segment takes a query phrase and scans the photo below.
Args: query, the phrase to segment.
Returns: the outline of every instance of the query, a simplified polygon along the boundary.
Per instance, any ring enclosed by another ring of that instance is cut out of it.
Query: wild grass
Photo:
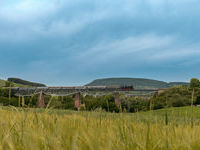
[[[22,150],[63,150],[107,150],[107,149],[114,150],[163,150],[167,149],[172,150],[200,150],[200,108],[195,107],[193,110],[189,107],[164,109],[156,111],[144,112],[132,114],[122,113],[117,114],[113,113],[107,113],[102,111],[98,112],[84,112],[66,111],[46,109],[17,109],[13,107],[0,107],[0,149]],[[191,125],[191,115],[192,111],[194,120],[192,127]],[[168,111],[167,118],[168,123],[166,125],[166,110]]]

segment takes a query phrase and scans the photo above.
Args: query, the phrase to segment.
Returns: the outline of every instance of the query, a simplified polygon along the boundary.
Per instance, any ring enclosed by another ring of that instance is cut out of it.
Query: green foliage
[[[74,98],[71,96],[60,96],[59,98],[58,96],[58,101],[62,102],[60,103],[61,107],[59,108],[65,109],[69,109],[73,110],[74,108]]]
[[[14,87],[14,86],[13,82],[9,81],[6,81],[5,83],[5,87]]]
[[[190,88],[183,86],[178,86],[167,90],[163,93],[158,96],[153,98],[154,106],[153,108],[156,109],[158,109],[166,107],[176,107],[185,106],[190,104],[191,94],[191,90],[188,89]]]
[[[85,105],[81,105],[80,107],[80,111],[86,111],[86,109]]]
[[[183,82],[171,82],[169,83],[161,81],[148,79],[138,78],[107,78],[103,79],[98,79],[86,85],[91,86],[111,86],[116,85],[121,86],[128,85],[132,85],[136,88],[167,88],[172,87],[178,85],[189,85],[189,83]]]
[[[200,83],[199,79],[195,78],[192,78],[190,82],[190,88],[200,88]]]
[[[96,110],[96,109],[101,107],[100,98],[98,97],[88,96],[87,95],[84,99],[85,106],[87,110],[92,111]]]
[[[130,110],[128,111],[133,112],[144,111],[149,110],[149,103],[150,101],[146,99],[136,98],[137,99],[132,99],[131,101]]]
[[[6,89],[0,88],[0,97],[9,97],[9,89]]]
[[[0,96],[0,105],[6,106],[10,105],[14,106],[18,106],[18,99],[14,97],[11,97],[11,99],[7,98],[9,97],[4,97]]]
[[[106,96],[97,97],[87,96],[83,99],[85,106],[86,110],[90,110],[89,111],[93,110],[93,111],[97,109],[98,108],[100,108],[106,111],[115,112],[119,112],[119,110],[115,104],[114,96],[110,95],[106,95]]]
[[[150,102],[147,98],[133,97],[120,97],[121,101],[121,108],[124,113],[124,111],[127,112],[125,111],[132,112],[145,111],[149,109],[149,106]]]
[[[158,109],[170,107],[179,107],[191,105],[191,97],[193,89],[194,91],[194,104],[196,105],[200,104],[200,88],[195,85],[199,85],[195,83],[198,83],[196,79],[192,79],[191,82],[194,88],[191,88],[185,85],[177,86],[174,87],[166,90],[162,93],[160,95],[154,94],[154,96],[150,99],[146,97],[138,97],[130,96],[132,97],[127,97],[124,95],[120,95],[119,99],[121,104],[120,108],[116,107],[114,95],[96,96],[98,97],[92,96],[81,96],[81,109],[84,110],[90,111],[101,110],[109,112],[131,112],[146,111],[152,109]],[[74,104],[75,102],[75,97],[74,95],[68,96],[63,96],[55,97],[57,96],[52,97],[47,95],[45,97],[45,102],[46,106],[49,105],[47,106],[51,108],[62,109],[68,109],[75,110]],[[9,100],[9,88],[7,89],[3,88],[1,89],[0,87],[0,104],[3,105],[9,105],[18,106],[18,97],[15,97],[11,91],[11,97]],[[25,97],[25,105],[28,107],[37,107],[37,103],[38,95],[36,95],[32,97]]]
[[[114,112],[118,112],[119,111],[116,105],[115,104],[115,100],[113,95],[105,95],[107,96],[103,96],[100,102],[101,102],[101,108],[107,111]]]
[[[0,88],[3,87],[10,87],[10,82],[9,84],[10,81],[1,80],[0,78]],[[26,85],[18,84],[11,82],[11,87],[29,87]]]
[[[8,81],[11,82],[18,84],[27,85],[27,86],[40,87],[45,87],[46,85],[39,83],[32,82],[24,80],[17,78],[8,78]]]
[[[98,97],[90,96],[81,96],[82,106],[85,105],[84,106],[83,110],[92,111],[99,109],[111,112],[117,112],[121,111],[126,112],[132,112],[145,111],[150,109],[150,100],[152,102],[151,107],[153,109],[158,109],[168,107],[178,107],[190,105],[191,99],[192,89],[191,89],[186,86],[178,86],[167,90],[163,93],[159,95],[155,95],[149,100],[150,99],[148,99],[144,97],[127,97],[123,95],[120,95],[121,108],[118,108],[115,103],[115,99],[113,95],[97,96]],[[45,98],[45,103],[47,107],[47,104],[50,108],[63,109],[69,109],[74,110],[75,97],[74,96],[65,96],[53,97],[46,95]],[[0,103],[3,105],[9,105],[18,106],[18,98],[13,95],[11,95],[11,99],[9,102],[9,89],[0,89]],[[37,103],[38,95],[36,95],[32,97],[25,97],[25,105],[31,107],[37,107]],[[195,87],[194,96],[194,104],[199,104],[200,102],[199,98],[200,96],[200,89],[196,88]]]

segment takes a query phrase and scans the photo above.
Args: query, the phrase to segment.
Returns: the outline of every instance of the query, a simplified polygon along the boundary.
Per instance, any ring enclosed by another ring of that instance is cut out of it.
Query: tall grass
[[[35,150],[39,149],[58,150],[81,150],[79,149],[88,150],[105,150],[109,149],[114,150],[161,150],[165,149],[176,150],[200,150],[200,120],[200,112],[199,108],[193,108],[194,120],[193,128],[191,128],[190,115],[186,115],[191,112],[191,107],[171,109],[167,109],[169,118],[167,118],[168,123],[166,124],[166,110],[152,111],[150,116],[148,111],[135,114],[130,114],[122,113],[118,114],[102,112],[85,112],[63,111],[39,109],[17,109],[13,107],[0,107],[0,149],[23,150]],[[166,126],[168,131],[166,135]],[[166,137],[167,135],[167,144],[166,141]]]

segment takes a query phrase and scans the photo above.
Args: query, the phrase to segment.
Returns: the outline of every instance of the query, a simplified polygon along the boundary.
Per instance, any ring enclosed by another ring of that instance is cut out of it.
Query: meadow
[[[163,150],[167,149],[172,150],[200,150],[200,108],[196,107],[190,107],[172,108],[134,113],[109,113],[101,110],[94,112],[62,110],[44,109],[39,109],[33,108],[29,109],[10,107],[0,107],[0,149],[9,150],[54,150],[108,150],[106,149],[115,150]]]

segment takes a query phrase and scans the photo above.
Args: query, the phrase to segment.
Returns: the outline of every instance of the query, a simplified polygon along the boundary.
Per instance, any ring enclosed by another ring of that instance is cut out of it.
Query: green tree
[[[190,88],[200,88],[200,83],[199,79],[196,78],[192,78],[190,81]]]

